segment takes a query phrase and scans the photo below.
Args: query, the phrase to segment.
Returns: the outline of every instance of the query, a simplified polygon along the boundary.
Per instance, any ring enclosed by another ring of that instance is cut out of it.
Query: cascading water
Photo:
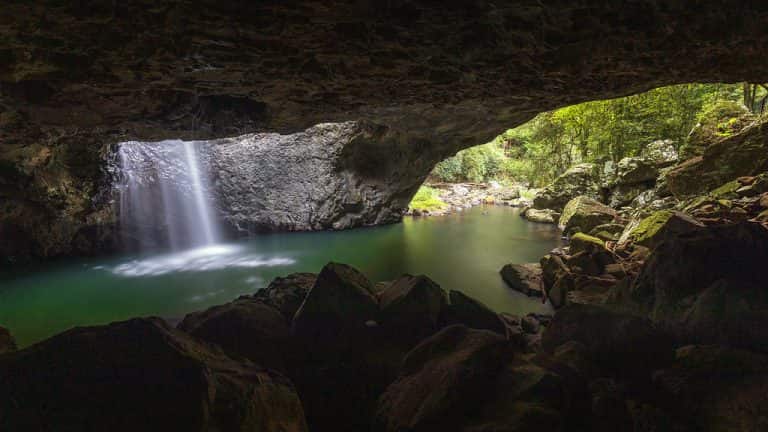
[[[219,239],[219,231],[213,209],[214,201],[210,189],[204,156],[197,142],[169,140],[160,142],[126,142],[118,144],[118,152],[120,169],[117,187],[119,198],[119,218],[124,248],[132,250],[148,250],[166,248],[182,250],[216,244]]]

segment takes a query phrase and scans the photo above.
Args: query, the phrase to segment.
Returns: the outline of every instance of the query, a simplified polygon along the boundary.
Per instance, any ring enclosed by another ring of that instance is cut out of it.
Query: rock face
[[[654,321],[671,329],[682,339],[700,343],[719,343],[761,351],[768,351],[768,337],[765,333],[768,307],[768,295],[764,288],[764,267],[768,259],[768,230],[757,223],[744,223],[700,228],[686,234],[674,237],[660,244],[652,253],[632,287],[632,298],[649,312]]]
[[[534,198],[533,203],[534,208],[539,210],[548,209],[561,212],[567,203],[578,196],[586,196],[594,199],[598,199],[600,195],[599,187],[600,181],[600,175],[597,166],[593,164],[586,163],[573,166],[560,176],[550,185],[538,192]]]
[[[384,182],[419,183],[435,163],[458,150],[484,142],[543,111],[583,101],[624,95],[667,84],[698,81],[758,82],[768,74],[768,62],[756,61],[754,53],[768,50],[768,38],[760,30],[768,15],[765,5],[709,0],[692,8],[684,4],[661,8],[653,0],[596,5],[560,1],[543,3],[530,0],[464,4],[434,4],[418,0],[395,5],[366,2],[350,7],[345,2],[305,0],[283,5],[257,2],[238,6],[206,0],[194,7],[174,1],[158,0],[150,9],[141,4],[84,5],[47,1],[41,3],[15,2],[5,5],[0,44],[0,234],[14,241],[1,251],[5,260],[94,252],[105,245],[103,226],[112,222],[99,195],[105,175],[100,168],[109,145],[127,140],[210,139],[260,132],[296,133],[323,122],[365,121],[381,126],[382,139],[351,143],[348,172],[380,171]],[[406,188],[373,186],[366,180],[359,197],[351,193],[351,203],[390,202],[388,198],[373,196],[372,189],[409,192]],[[349,220],[387,220],[386,211],[352,208]],[[277,222],[290,225],[307,222],[306,212],[295,219],[275,215]],[[398,209],[401,196],[395,196],[390,208]],[[745,38],[752,49],[742,50]],[[338,215],[330,224],[346,219]]]
[[[322,124],[293,135],[257,134],[210,142],[210,169],[222,218],[237,231],[247,233],[276,230],[307,230],[338,229],[395,222],[399,221],[406,210],[412,194],[423,181],[430,168],[418,162],[389,166],[383,161],[373,165],[358,162],[371,156],[359,153],[370,151],[382,138],[385,131],[380,128],[353,122],[336,124]]]
[[[76,328],[21,351],[0,357],[0,426],[5,430],[47,430],[54,424],[56,430],[98,430],[131,431],[141,430],[302,431],[307,430],[300,401],[290,382],[280,374],[247,362],[237,362],[206,345],[200,344],[184,334],[170,328],[161,319],[151,318],[114,323],[107,326]]]
[[[718,187],[738,177],[754,175],[768,170],[768,123],[761,123],[746,129],[739,133],[708,146],[701,155],[688,160],[673,169],[665,176],[669,190],[678,198],[682,198],[703,193]]]
[[[609,207],[597,201],[586,196],[579,196],[568,202],[561,215],[558,224],[567,236],[577,232],[589,232],[596,227],[608,223],[613,222],[617,215],[616,211]]]

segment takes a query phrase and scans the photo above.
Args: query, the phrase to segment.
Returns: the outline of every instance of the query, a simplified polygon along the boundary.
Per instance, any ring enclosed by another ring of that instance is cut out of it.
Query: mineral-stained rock
[[[653,325],[649,319],[610,311],[603,307],[597,306],[572,304],[558,310],[549,326],[545,329],[542,339],[542,348],[547,352],[552,352],[566,342],[576,341],[584,345],[590,358],[601,371],[617,377],[632,379],[650,379],[650,371],[670,363],[674,354],[672,339]]]
[[[594,199],[599,198],[599,191],[600,177],[598,168],[593,164],[584,163],[576,165],[570,168],[556,179],[552,184],[539,191],[534,198],[534,208],[539,210],[550,209],[560,212],[568,202],[578,196],[587,196]]]
[[[126,320],[105,326],[75,328],[26,349],[0,357],[0,426],[5,430],[72,430],[135,431],[145,430],[232,431],[254,430],[273,431],[307,431],[302,406],[292,384],[282,375],[251,363],[234,361],[219,351],[197,342],[182,332],[170,328],[160,318]]]
[[[452,289],[449,293],[450,304],[445,307],[443,317],[445,324],[462,324],[470,328],[488,330],[504,335],[507,332],[505,326],[499,316],[484,304],[458,291]]]
[[[8,352],[15,351],[17,348],[15,340],[11,333],[5,328],[0,327],[0,354]]]
[[[474,414],[478,413],[491,395],[489,391],[502,367],[511,357],[510,346],[502,335],[491,332],[473,329],[458,324],[446,328],[421,343],[408,354],[403,364],[400,377],[389,386],[378,402],[373,430],[378,432],[460,430]]]
[[[768,350],[765,337],[760,337],[760,332],[768,326],[766,319],[768,307],[768,298],[765,291],[764,268],[768,258],[768,230],[757,223],[742,223],[700,228],[662,243],[654,249],[632,287],[632,298],[649,312],[652,319],[658,323],[669,327],[682,337],[691,338],[700,343],[717,343],[727,339],[730,345],[752,349]],[[690,333],[698,327],[686,328],[687,317],[702,325],[701,329],[718,330],[714,334],[709,331]]]
[[[290,330],[284,316],[276,309],[252,297],[243,297],[229,303],[212,307],[204,311],[188,314],[178,326],[178,328],[201,340],[219,345],[230,355],[247,358],[257,364],[280,371],[285,371],[288,358],[290,354]]]
[[[753,175],[768,170],[768,123],[762,123],[748,128],[737,134],[722,140],[707,147],[702,156],[689,159],[672,170],[666,176],[669,189],[678,198],[696,195],[703,193],[741,176]]]
[[[385,332],[395,335],[398,339],[410,341],[415,343],[437,331],[439,327],[441,315],[447,303],[447,296],[445,291],[432,280],[425,276],[418,276],[404,275],[391,283],[379,296],[381,309],[378,320],[379,324]]]
[[[310,273],[294,273],[284,277],[278,277],[273,280],[266,289],[259,290],[254,296],[269,305],[280,311],[289,323],[292,321],[295,314],[304,300],[307,294],[314,284],[318,274]]]
[[[702,223],[682,212],[663,210],[658,211],[636,223],[631,223],[625,231],[620,237],[619,243],[625,243],[629,241],[652,249],[664,240],[676,235],[682,234],[704,226]]]
[[[501,276],[508,286],[529,296],[535,296],[540,297],[543,295],[542,278],[542,269],[540,264],[536,263],[530,263],[526,264],[506,264],[500,271]]]
[[[564,230],[564,234],[569,235],[578,232],[589,232],[597,226],[608,223],[613,222],[617,215],[616,211],[609,207],[593,199],[586,196],[579,196],[568,202],[563,211],[558,223],[559,227]]]

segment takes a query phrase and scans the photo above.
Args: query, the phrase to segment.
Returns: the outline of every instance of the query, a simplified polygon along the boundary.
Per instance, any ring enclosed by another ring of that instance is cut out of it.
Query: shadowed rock
[[[15,351],[17,348],[15,340],[11,333],[6,329],[0,326],[0,354]]]
[[[177,430],[200,431],[208,430],[235,431],[252,430],[301,432],[307,430],[300,401],[291,384],[284,376],[251,363],[234,361],[219,351],[169,327],[159,318],[129,320],[104,326],[75,328],[24,350],[0,357],[0,428],[4,430],[97,430],[110,431]]]
[[[269,285],[266,289],[257,291],[254,297],[275,308],[280,311],[289,323],[293,320],[294,315],[301,305],[307,294],[314,284],[318,274],[310,273],[294,273],[284,277],[276,277]]]
[[[443,320],[446,325],[457,324],[462,324],[470,328],[488,330],[504,335],[506,332],[506,327],[498,315],[482,303],[458,291],[452,289],[449,293],[450,304],[444,309]]]

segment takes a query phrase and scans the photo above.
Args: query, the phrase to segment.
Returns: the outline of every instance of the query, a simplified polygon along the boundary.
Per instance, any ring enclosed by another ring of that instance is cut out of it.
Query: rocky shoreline
[[[439,199],[446,204],[445,208],[436,210],[409,209],[405,214],[409,216],[421,217],[430,216],[440,216],[462,211],[480,205],[502,205],[516,207],[524,207],[530,205],[531,201],[521,196],[521,191],[528,190],[521,184],[505,185],[493,181],[488,183],[442,183],[428,182],[423,185],[437,190]]]

